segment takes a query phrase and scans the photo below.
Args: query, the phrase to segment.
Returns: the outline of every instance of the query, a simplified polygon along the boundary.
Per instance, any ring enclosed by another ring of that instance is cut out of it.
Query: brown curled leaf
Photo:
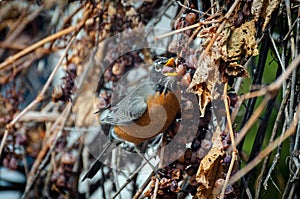
[[[205,82],[199,84],[194,87],[194,92],[196,92],[198,96],[199,102],[199,107],[201,115],[201,117],[204,117],[204,115],[206,107],[211,100],[211,95],[209,89],[208,90],[207,86]]]
[[[202,160],[200,164],[196,175],[196,179],[197,181],[200,185],[197,190],[197,194],[196,194],[198,198],[209,198],[212,194],[211,192],[214,185],[217,177],[221,176],[220,161],[223,155],[224,155],[222,143],[221,138],[221,133],[220,128],[217,128],[213,135],[212,142],[213,142],[213,146],[208,153]]]
[[[254,0],[253,2],[251,11],[253,15],[254,15],[256,20],[260,17],[264,19],[265,20],[263,24],[262,29],[264,31],[270,21],[272,13],[277,9],[281,1],[279,0]]]
[[[243,57],[255,56],[258,55],[258,51],[257,46],[255,39],[256,30],[255,27],[255,21],[253,20],[243,24],[238,28],[234,29],[228,43],[228,53],[227,57],[228,61],[233,61],[240,60],[242,56]]]
[[[216,84],[221,81],[220,80],[219,65],[221,56],[218,47],[214,46],[213,46],[211,51],[208,55],[206,52],[203,52],[203,57],[199,63],[198,61],[198,65],[195,73],[192,80],[187,90],[189,92],[191,92],[198,95],[199,96],[199,100],[200,116],[204,117],[206,107],[210,101],[216,98],[216,96],[212,94]]]
[[[228,76],[240,77],[247,78],[249,77],[249,74],[247,70],[241,65],[236,62],[231,62],[233,63],[229,63],[228,67],[226,67],[225,71]]]
[[[227,61],[228,51],[227,53],[228,48],[227,46],[229,38],[230,38],[231,32],[232,32],[230,27],[232,26],[231,24],[227,23],[226,22],[225,27],[222,32],[221,32],[219,36],[220,38],[219,44],[220,46],[220,53],[222,57],[222,61],[223,59],[226,63]]]

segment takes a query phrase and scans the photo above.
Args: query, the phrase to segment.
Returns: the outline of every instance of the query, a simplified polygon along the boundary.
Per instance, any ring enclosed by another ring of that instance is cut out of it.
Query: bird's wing
[[[151,83],[147,83],[141,85],[135,89],[131,92],[114,106],[113,106],[111,110],[107,115],[101,122],[106,123],[114,125],[126,124],[140,118],[147,109],[147,101],[146,103],[147,96],[155,93],[153,88],[153,84]]]

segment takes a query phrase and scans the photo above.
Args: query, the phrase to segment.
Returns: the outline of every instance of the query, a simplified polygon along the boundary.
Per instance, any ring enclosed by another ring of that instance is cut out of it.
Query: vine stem
[[[277,79],[276,81],[272,83],[268,86],[264,87],[257,91],[247,93],[247,94],[240,96],[240,100],[243,100],[260,96],[264,95],[267,93],[271,93],[279,90],[281,86],[284,82],[298,66],[300,63],[300,55],[298,55],[293,61],[290,65],[286,70],[286,72],[281,74]]]
[[[61,65],[67,53],[75,39],[75,36],[73,36],[68,44],[59,60],[49,77],[47,81],[42,90],[34,100],[17,115],[10,123],[6,125],[6,128],[1,142],[0,149],[0,157],[1,157],[7,138],[9,134],[10,129],[30,110],[34,107],[44,99],[44,96],[52,81],[57,71]]]
[[[290,126],[286,131],[282,137],[281,136],[277,138],[274,142],[271,143],[263,150],[248,164],[242,169],[239,171],[233,176],[231,178],[229,182],[229,184],[233,184],[236,182],[246,174],[250,171],[262,161],[264,157],[265,157],[269,154],[280,144],[290,136],[293,135],[297,126],[299,117],[300,109],[300,104],[299,102],[298,107],[296,112],[294,115],[293,121]]]
[[[64,110],[56,121],[52,126],[50,130],[51,131],[53,132],[50,138],[39,153],[35,162],[34,163],[28,176],[27,182],[24,193],[23,194],[21,198],[24,199],[26,198],[33,185],[36,181],[41,172],[45,167],[48,162],[55,147],[58,141],[62,134],[61,131],[67,120],[68,116],[70,113],[72,105],[71,103],[68,103]]]
[[[74,31],[81,29],[83,26],[84,25],[89,25],[95,22],[94,21],[93,19],[88,19],[90,20],[84,19],[86,20],[83,20],[79,23],[73,26],[71,26],[58,32],[47,37],[39,41],[28,47],[16,54],[7,58],[5,61],[0,64],[0,70],[6,69],[7,67],[17,60],[26,55],[30,53],[36,49],[47,43],[57,39]]]
[[[118,190],[114,195],[112,198],[113,199],[117,198],[117,197],[126,186],[131,182],[132,182],[132,181],[138,174],[147,163],[148,162],[145,162],[141,164],[126,180],[126,181]],[[151,159],[153,156],[150,158]]]
[[[233,149],[232,154],[232,156],[229,168],[227,172],[226,178],[224,183],[220,197],[222,199],[224,198],[226,188],[229,182],[230,177],[233,169],[234,164],[237,159],[237,151],[234,134],[232,127],[232,123],[229,108],[229,103],[227,93],[228,82],[226,82],[224,87],[223,98],[224,103],[226,111],[227,123],[227,125],[229,129],[230,136]]]

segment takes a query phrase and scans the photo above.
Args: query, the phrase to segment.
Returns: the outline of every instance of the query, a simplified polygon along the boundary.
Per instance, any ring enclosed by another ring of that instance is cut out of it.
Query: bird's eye
[[[160,58],[158,59],[153,62],[153,66],[156,72],[161,72],[163,67],[166,63],[168,59],[166,58]]]
[[[162,70],[162,66],[164,66],[160,63],[154,63],[153,65],[156,72],[161,72]]]

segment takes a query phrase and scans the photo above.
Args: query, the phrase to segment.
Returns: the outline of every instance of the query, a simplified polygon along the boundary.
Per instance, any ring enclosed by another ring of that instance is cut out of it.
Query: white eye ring
[[[154,68],[156,72],[161,72],[162,70],[162,66],[164,66],[160,63],[153,63]]]
[[[167,63],[168,59],[166,58],[160,58],[158,59],[153,62],[153,66],[156,72],[161,72],[164,65]]]

